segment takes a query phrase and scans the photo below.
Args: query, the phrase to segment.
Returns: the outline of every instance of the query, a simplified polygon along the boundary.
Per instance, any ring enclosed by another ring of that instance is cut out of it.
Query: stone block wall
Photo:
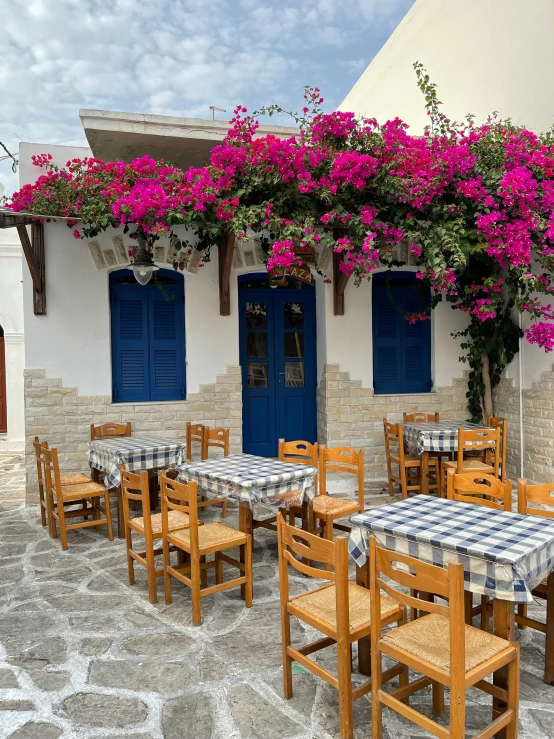
[[[508,379],[504,376],[494,391],[493,398],[493,402],[495,415],[506,418],[507,422],[507,444],[506,463],[507,477],[512,480],[517,479],[520,475],[520,421],[519,398],[519,389],[514,384],[514,379]]]
[[[25,395],[27,503],[38,502],[36,465],[32,443],[35,436],[48,441],[50,446],[58,448],[61,471],[88,471],[88,442],[90,438],[90,425],[111,422],[132,422],[133,433],[154,435],[177,440],[185,440],[187,421],[197,422],[230,428],[230,452],[235,453],[242,451],[242,399],[240,366],[229,366],[226,374],[217,376],[215,384],[201,385],[199,393],[190,393],[184,402],[113,403],[110,396],[80,396],[77,388],[64,387],[60,378],[47,378],[44,369],[25,369]]]
[[[403,412],[423,411],[428,412],[439,411],[444,418],[466,419],[468,414],[466,400],[467,378],[454,379],[452,386],[438,388],[432,393],[409,395],[375,395],[373,389],[363,388],[360,381],[351,379],[349,373],[341,370],[338,364],[326,364],[318,390],[317,405],[318,442],[331,446],[349,446],[364,450],[366,477],[367,481],[386,479],[386,469],[383,424],[384,417],[393,422],[402,421]]]

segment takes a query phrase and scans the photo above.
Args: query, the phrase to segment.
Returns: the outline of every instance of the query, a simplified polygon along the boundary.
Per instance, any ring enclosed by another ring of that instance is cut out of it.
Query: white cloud
[[[413,0],[213,0],[0,0],[2,31],[0,38],[0,140],[16,152],[19,139],[49,143],[85,144],[77,111],[82,107],[208,117],[210,104],[232,111],[238,102],[252,109],[263,103],[279,102],[286,107],[300,108],[303,85],[314,84],[339,96],[326,102],[334,108]],[[12,191],[18,184],[4,161],[0,165],[0,178]]]

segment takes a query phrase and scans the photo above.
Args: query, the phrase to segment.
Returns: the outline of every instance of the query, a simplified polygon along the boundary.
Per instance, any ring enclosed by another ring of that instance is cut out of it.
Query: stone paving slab
[[[109,542],[104,531],[70,532],[68,553],[41,528],[38,507],[0,511],[0,739],[93,739],[97,737],[155,739],[339,739],[338,692],[300,667],[294,666],[294,697],[287,702],[282,696],[281,645],[276,540],[271,532],[256,530],[254,558],[254,606],[246,610],[236,588],[202,600],[203,626],[192,627],[189,590],[173,583],[173,605],[164,604],[162,581],[158,581],[159,602],[155,606],[148,603],[145,571],[136,565],[136,585],[129,586],[123,542]],[[517,634],[522,647],[520,739],[554,739],[554,687],[543,684],[544,636],[528,629]],[[477,731],[490,718],[489,698],[474,690],[468,696],[468,736]],[[385,713],[384,739],[422,739],[429,735],[390,712]],[[365,696],[354,705],[355,738],[367,738],[371,733],[371,699]],[[293,620],[293,640],[300,644],[314,638],[315,631]],[[430,716],[430,695],[424,692],[413,699],[415,705]],[[291,590],[301,593],[306,587],[306,578],[291,576]],[[333,668],[335,653],[331,648],[319,658],[326,667]],[[370,496],[372,506],[389,500],[377,491]],[[237,509],[232,507],[226,523],[237,526]],[[213,509],[202,515],[218,520],[220,513]],[[543,606],[531,606],[531,612],[544,615]]]

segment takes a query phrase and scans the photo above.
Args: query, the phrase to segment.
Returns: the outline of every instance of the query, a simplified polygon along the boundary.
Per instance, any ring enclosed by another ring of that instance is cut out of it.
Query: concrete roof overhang
[[[128,162],[145,154],[157,159],[163,159],[183,169],[203,166],[208,163],[211,149],[223,140],[229,127],[228,121],[199,119],[97,110],[82,109],[80,115],[86,137],[94,156],[105,161],[123,160]],[[299,130],[293,127],[261,125],[258,130],[258,135],[262,136],[270,133],[281,138],[287,138],[297,134]]]

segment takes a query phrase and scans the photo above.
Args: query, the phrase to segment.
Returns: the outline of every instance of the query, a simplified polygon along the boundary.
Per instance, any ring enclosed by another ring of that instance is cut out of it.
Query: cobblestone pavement
[[[6,452],[2,451],[0,454],[0,514],[4,511],[22,507],[25,500],[25,464],[23,452]]]
[[[254,606],[245,610],[237,589],[203,599],[203,626],[192,627],[189,592],[175,583],[173,605],[164,605],[162,584],[158,584],[160,603],[149,605],[144,570],[137,566],[137,584],[128,585],[123,543],[108,541],[105,531],[70,532],[68,553],[40,527],[37,507],[1,511],[0,515],[0,739],[124,737],[139,739],[255,739],[331,739],[339,736],[337,691],[300,668],[294,672],[294,698],[288,702],[282,698],[277,559],[275,535],[257,530],[254,554]],[[518,635],[522,646],[521,739],[554,737],[554,688],[543,684],[544,636],[527,629]],[[479,692],[469,693],[468,718],[470,736],[486,723],[490,715],[488,698]],[[387,711],[385,739],[421,739],[428,734]],[[354,704],[355,738],[370,737],[371,700],[365,696]],[[313,638],[315,633],[294,621],[291,633],[298,644]],[[293,576],[290,587],[298,593],[306,589],[306,578]],[[421,693],[414,704],[430,706],[430,695]],[[236,509],[231,510],[227,522],[237,526]],[[332,666],[332,649],[321,660]]]

